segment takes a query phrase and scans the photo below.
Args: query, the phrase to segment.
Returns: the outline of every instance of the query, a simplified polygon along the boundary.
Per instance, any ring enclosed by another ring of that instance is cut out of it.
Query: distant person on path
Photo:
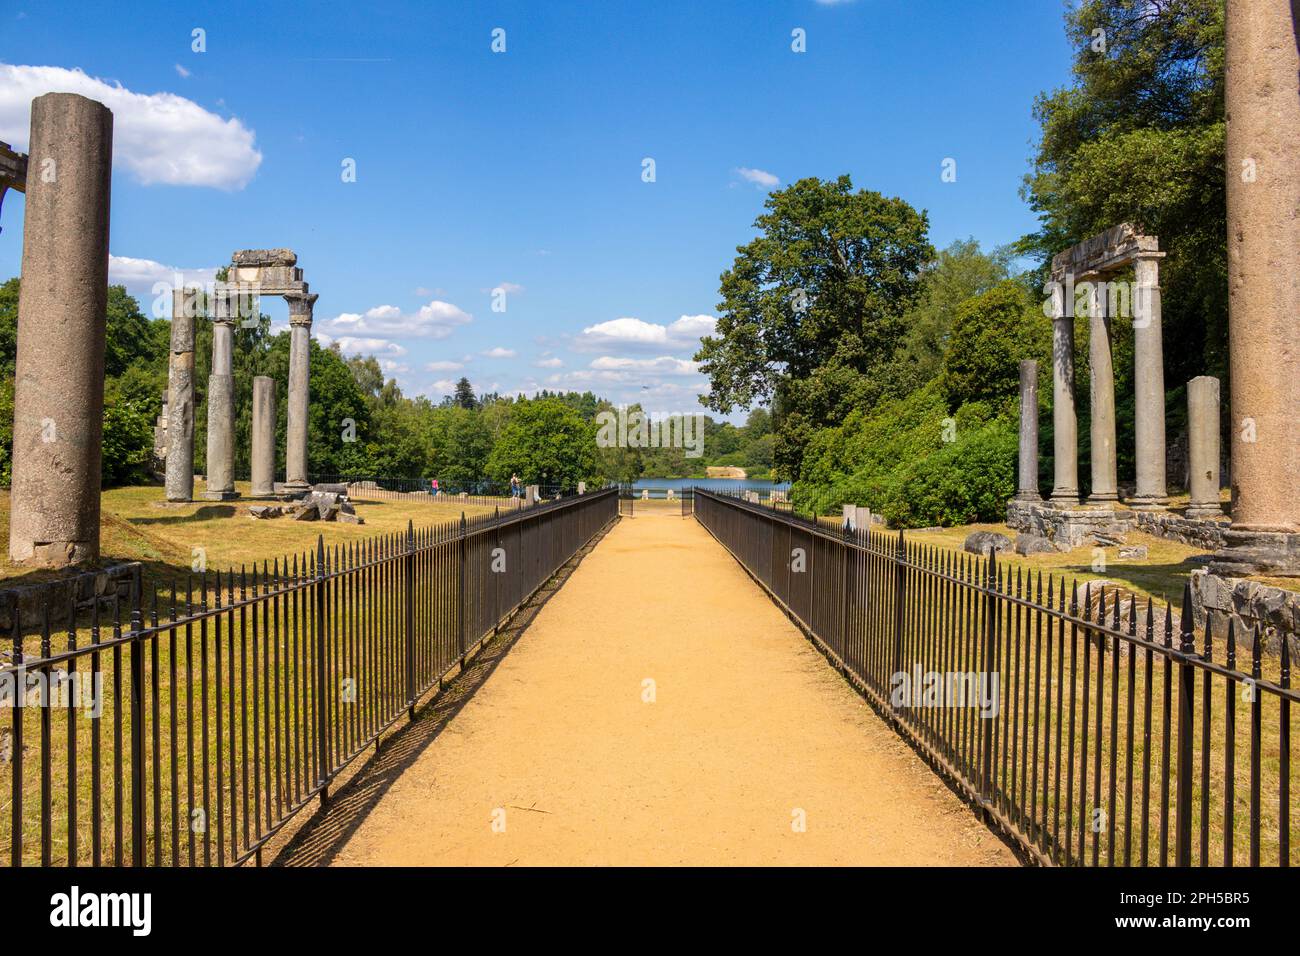
[[[520,480],[516,473],[511,475],[510,482],[511,498],[517,498],[520,496]]]
[[[439,494],[439,484],[438,479],[434,478],[431,481],[431,495],[436,498]]]

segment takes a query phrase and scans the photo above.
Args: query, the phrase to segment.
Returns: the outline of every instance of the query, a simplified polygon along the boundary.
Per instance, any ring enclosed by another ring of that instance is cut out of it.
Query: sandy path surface
[[[1014,864],[1014,858],[871,711],[714,540],[691,518],[648,515],[621,521],[577,568],[476,693],[383,795],[333,859],[334,865],[809,864],[979,865]],[[654,702],[644,701],[646,680],[653,680]]]

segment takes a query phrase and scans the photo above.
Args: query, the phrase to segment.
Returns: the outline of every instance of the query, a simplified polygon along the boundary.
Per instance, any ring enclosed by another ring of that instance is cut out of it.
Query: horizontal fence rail
[[[1298,817],[1291,730],[1291,650],[1284,638],[1275,653],[1266,653],[1261,633],[1242,634],[1210,618],[1197,636],[1186,589],[1180,614],[1105,585],[1096,590],[985,558],[922,545],[876,529],[835,529],[730,496],[694,490],[694,515],[774,598],[881,713],[993,824],[1039,864],[1081,866],[1288,866]]]
[[[260,858],[261,847],[315,797],[327,798],[330,782],[460,663],[617,514],[617,491],[610,489],[517,510],[326,548],[237,571],[196,574],[175,583],[146,580],[139,564],[0,593],[0,744],[0,852],[10,865],[232,865]]]

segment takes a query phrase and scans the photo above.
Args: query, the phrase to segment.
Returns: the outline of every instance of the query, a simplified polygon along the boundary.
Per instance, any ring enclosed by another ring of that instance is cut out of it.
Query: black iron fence
[[[327,798],[331,781],[501,624],[617,514],[617,492],[611,489],[507,512],[326,548],[231,572],[200,573],[172,583],[146,580],[139,565],[0,593],[0,620],[8,637],[0,657],[0,850],[9,865],[231,865],[261,858],[261,848],[315,797]]]
[[[1261,633],[1242,634],[1211,618],[1197,635],[1186,590],[1180,614],[1104,585],[1095,589],[1005,563],[918,544],[876,529],[838,530],[738,499],[696,489],[694,515],[743,565],[873,704],[985,816],[1039,863],[1069,865],[1288,866],[1297,822],[1297,773],[1292,756],[1290,654],[1286,641],[1267,654]]]

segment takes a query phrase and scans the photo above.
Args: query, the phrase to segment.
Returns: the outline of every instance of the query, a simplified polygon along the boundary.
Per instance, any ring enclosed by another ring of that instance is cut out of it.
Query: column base
[[[1188,518],[1201,519],[1210,518],[1210,519],[1222,517],[1224,513],[1221,505],[1217,503],[1211,504],[1203,504],[1193,503],[1188,506],[1183,515]]]
[[[271,498],[277,496],[273,485],[269,484],[265,486],[254,486],[250,489],[249,498]]]
[[[277,484],[277,491],[280,493],[293,495],[298,494],[305,494],[311,490],[311,484],[302,479],[296,479]]]
[[[1085,504],[1090,507],[1105,507],[1109,508],[1118,502],[1118,494],[1114,492],[1092,493],[1086,500]]]
[[[231,490],[229,491],[206,491],[202,493],[202,499],[209,501],[224,501],[237,499],[241,494],[237,491]]]
[[[1040,494],[1036,492],[1019,492],[1013,500],[1025,503],[1041,503],[1043,500]]]
[[[1080,499],[1077,489],[1070,489],[1072,490],[1053,491],[1048,502],[1051,506],[1066,508],[1076,508],[1080,506]]]
[[[1163,511],[1168,509],[1169,503],[1169,497],[1162,495],[1137,495],[1125,503],[1133,510],[1144,511]]]
[[[1212,574],[1229,577],[1247,577],[1253,575],[1300,576],[1300,533],[1246,530],[1230,528],[1224,532],[1224,547],[1215,553],[1209,568]]]

